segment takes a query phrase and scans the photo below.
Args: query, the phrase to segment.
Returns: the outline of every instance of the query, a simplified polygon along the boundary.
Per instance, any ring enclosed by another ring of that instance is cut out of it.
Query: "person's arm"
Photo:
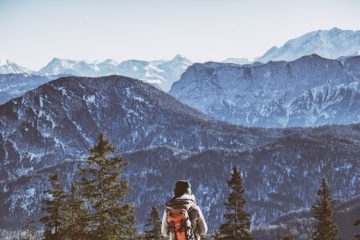
[[[202,212],[200,208],[198,208],[199,211],[198,212],[199,216],[197,224],[197,231],[200,236],[205,236],[208,230],[207,224],[206,223]]]
[[[166,218],[166,211],[165,209],[162,220],[161,233],[163,237],[168,237],[168,224]]]

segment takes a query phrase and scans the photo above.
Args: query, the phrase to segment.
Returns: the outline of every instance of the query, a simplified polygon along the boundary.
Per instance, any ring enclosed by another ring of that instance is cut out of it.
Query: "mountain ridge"
[[[344,30],[335,27],[329,30],[321,30],[313,31],[289,40],[283,45],[279,47],[272,47],[263,55],[256,60],[265,63],[269,61],[292,61],[306,55],[313,54],[317,54],[325,58],[334,59],[344,56],[356,55],[360,55],[360,30],[355,31],[351,30]]]
[[[329,178],[329,182],[336,195],[345,198],[349,198],[360,191],[357,187],[359,179],[353,177],[359,174],[358,164],[360,137],[360,125],[340,126],[329,126],[316,128],[270,129],[244,128],[217,121],[181,103],[172,97],[152,86],[130,78],[117,76],[99,78],[65,77],[48,83],[0,106],[0,190],[0,210],[3,214],[0,220],[0,227],[9,226],[16,227],[27,214],[37,216],[40,212],[39,206],[44,190],[47,186],[47,175],[58,172],[67,187],[75,175],[77,162],[87,156],[89,147],[93,145],[100,130],[119,148],[115,154],[121,154],[130,163],[124,175],[130,179],[129,199],[136,204],[138,223],[142,226],[145,220],[147,207],[153,205],[161,206],[171,195],[173,184],[177,179],[188,179],[192,182],[194,193],[212,229],[217,227],[223,216],[223,203],[226,197],[227,191],[224,187],[234,164],[238,165],[242,172],[248,201],[247,208],[253,217],[253,224],[257,226],[275,219],[289,211],[308,206],[312,203],[317,185],[313,180],[321,173]],[[168,169],[184,169],[170,174]],[[159,181],[164,183],[160,188],[154,188]],[[293,182],[293,188],[288,187]]]
[[[326,124],[348,124],[358,122],[357,117],[360,113],[357,113],[356,107],[351,107],[355,116],[352,120],[344,113],[331,113],[334,109],[340,111],[345,106],[343,100],[357,93],[358,89],[349,87],[353,92],[343,93],[344,86],[360,81],[360,56],[348,57],[335,60],[323,58],[315,53],[290,62],[282,61],[271,61],[265,64],[257,63],[243,65],[209,62],[203,64],[197,63],[188,68],[179,81],[174,83],[169,93],[184,103],[220,120],[227,121],[231,123],[255,127],[305,127],[318,126]],[[316,92],[317,88],[325,88],[326,86],[340,93],[337,100],[332,102],[331,109],[326,108],[321,112],[309,112],[307,118],[300,114],[303,119],[296,119],[301,111],[309,111],[306,106],[314,103],[311,98],[303,97],[310,92]],[[360,104],[357,96],[351,104],[355,105]],[[321,118],[322,113],[330,117],[326,119]],[[340,122],[342,116],[345,120]]]
[[[83,60],[79,61],[68,59],[53,58],[48,64],[36,73],[40,75],[57,75],[62,74],[91,77],[114,75],[123,75],[145,81],[145,82],[153,84],[168,92],[172,83],[177,80],[180,76],[192,62],[188,59],[178,54],[172,60],[160,60],[148,61],[131,59],[120,62],[111,59],[107,59],[103,61],[85,61]]]

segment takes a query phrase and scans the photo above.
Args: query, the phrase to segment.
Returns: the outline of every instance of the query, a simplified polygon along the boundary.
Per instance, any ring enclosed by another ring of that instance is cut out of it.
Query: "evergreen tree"
[[[213,234],[212,239],[215,240],[220,240],[221,239],[220,234],[220,233],[221,232],[217,231]]]
[[[251,222],[250,221],[250,214],[244,210],[246,201],[244,195],[244,190],[241,179],[240,174],[236,166],[234,166],[233,171],[231,178],[227,183],[230,188],[230,192],[227,201],[225,205],[227,212],[224,216],[226,220],[226,223],[222,224],[220,228],[219,235],[219,239],[226,240],[249,240],[251,239],[249,231]]]
[[[64,188],[60,181],[58,175],[49,175],[49,180],[52,187],[48,190],[44,191],[45,194],[49,195],[49,198],[42,200],[42,206],[43,204],[42,210],[45,215],[39,220],[45,225],[44,230],[43,239],[48,240],[55,240],[62,239],[61,229],[63,225],[64,221],[63,206],[64,208],[64,200],[66,197],[66,193],[64,192]]]
[[[63,227],[64,231],[63,238],[65,240],[83,240],[87,239],[86,232],[86,220],[85,215],[86,213],[83,200],[81,198],[78,189],[77,182],[72,182],[70,192],[67,194],[64,205],[65,218],[65,222]]]
[[[145,239],[148,240],[160,240],[164,239],[161,234],[161,222],[158,210],[157,209],[155,206],[153,206],[150,213],[150,216],[146,224],[145,225]]]
[[[134,239],[136,234],[135,225],[134,208],[132,203],[125,202],[126,197],[129,184],[126,179],[121,179],[122,172],[127,164],[122,157],[107,156],[116,150],[106,138],[101,133],[96,144],[92,149],[90,149],[91,154],[87,159],[87,165],[80,167],[81,187],[81,196],[85,201],[87,212],[85,219],[87,227],[88,239],[102,240],[123,239]]]
[[[360,217],[354,224],[354,226],[360,227]],[[359,233],[355,235],[356,238],[360,240],[360,231]]]
[[[319,189],[317,193],[319,199],[316,201],[312,207],[312,214],[316,221],[315,230],[312,237],[313,240],[338,240],[338,235],[337,228],[332,219],[334,212],[334,201],[331,199],[330,192],[326,178],[323,178]]]
[[[26,222],[25,226],[24,226],[26,230],[25,237],[25,239],[30,240],[35,240],[37,236],[37,230],[36,225],[34,220],[30,219],[29,218]]]

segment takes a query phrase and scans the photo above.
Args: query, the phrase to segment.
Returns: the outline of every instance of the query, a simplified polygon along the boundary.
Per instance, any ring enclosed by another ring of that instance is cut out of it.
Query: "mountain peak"
[[[178,54],[170,61],[173,62],[184,62],[182,61],[190,62],[190,60],[186,58],[186,57],[180,54]]]
[[[0,59],[0,74],[15,74],[26,73],[30,73],[33,72],[24,67],[20,66],[13,62],[8,59],[2,58],[4,59]]]
[[[100,62],[100,64],[104,64],[117,65],[119,64],[116,60],[112,59],[105,59],[104,61]]]
[[[322,57],[332,59],[336,59],[342,56],[348,56],[360,51],[360,31],[345,30],[335,27],[329,30],[319,30],[307,33],[299,37],[289,40],[285,44],[278,48],[272,48],[266,52],[263,56],[259,58],[259,61],[265,63],[271,60],[274,61],[293,61],[303,56],[313,54],[315,53]]]
[[[0,59],[0,66],[4,65],[9,64],[10,61],[7,59]]]
[[[334,27],[329,30],[329,31],[334,32],[336,32],[345,31],[337,27]]]

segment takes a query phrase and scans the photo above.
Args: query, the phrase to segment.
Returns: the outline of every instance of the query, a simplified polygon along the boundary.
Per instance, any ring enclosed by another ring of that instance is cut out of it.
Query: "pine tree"
[[[360,218],[354,223],[354,226],[360,227]],[[360,240],[360,232],[354,236],[356,237],[356,238]],[[358,215],[360,216],[360,214]]]
[[[37,230],[36,225],[34,220],[30,219],[29,218],[26,222],[25,226],[24,226],[26,230],[25,237],[25,239],[29,240],[33,240],[36,239],[37,235]]]
[[[215,240],[220,240],[221,238],[220,233],[221,232],[217,231],[213,234],[212,239]]]
[[[45,194],[49,195],[49,198],[42,200],[42,206],[43,204],[42,210],[45,215],[39,220],[45,225],[44,230],[43,239],[48,240],[55,240],[62,239],[61,229],[63,225],[64,221],[63,206],[64,208],[64,200],[66,197],[66,193],[64,192],[64,188],[59,179],[58,175],[49,175],[49,180],[52,187],[48,190],[44,191]]]
[[[244,210],[245,204],[244,190],[241,179],[240,174],[236,166],[234,166],[233,171],[231,178],[227,183],[230,188],[230,192],[227,201],[225,205],[227,212],[224,216],[227,222],[221,225],[219,235],[219,239],[226,240],[249,240],[251,239],[249,231],[251,222],[250,221],[250,214]]]
[[[90,239],[108,240],[113,239],[134,239],[136,232],[135,226],[134,207],[132,203],[125,202],[126,197],[129,184],[126,179],[121,179],[122,172],[127,164],[122,157],[107,156],[116,150],[106,138],[101,133],[96,144],[92,149],[90,149],[91,154],[87,159],[87,165],[80,167],[81,187],[81,195],[85,202],[87,209],[87,215],[84,219],[87,225],[87,238]]]
[[[155,206],[153,206],[150,213],[150,216],[146,224],[145,225],[146,230],[145,231],[145,239],[148,240],[160,240],[164,239],[161,234],[161,222],[158,210],[157,209]]]
[[[83,200],[81,198],[78,190],[78,186],[76,182],[72,182],[70,192],[67,194],[64,205],[64,209],[65,215],[64,213],[65,222],[63,227],[64,231],[63,238],[65,240],[83,240],[87,239],[86,232],[86,220],[85,215],[86,213]]]
[[[319,189],[317,193],[319,199],[316,201],[312,207],[312,214],[316,221],[315,230],[312,237],[313,240],[338,240],[338,235],[337,228],[332,219],[334,212],[334,201],[331,199],[330,192],[326,178],[323,178]]]

